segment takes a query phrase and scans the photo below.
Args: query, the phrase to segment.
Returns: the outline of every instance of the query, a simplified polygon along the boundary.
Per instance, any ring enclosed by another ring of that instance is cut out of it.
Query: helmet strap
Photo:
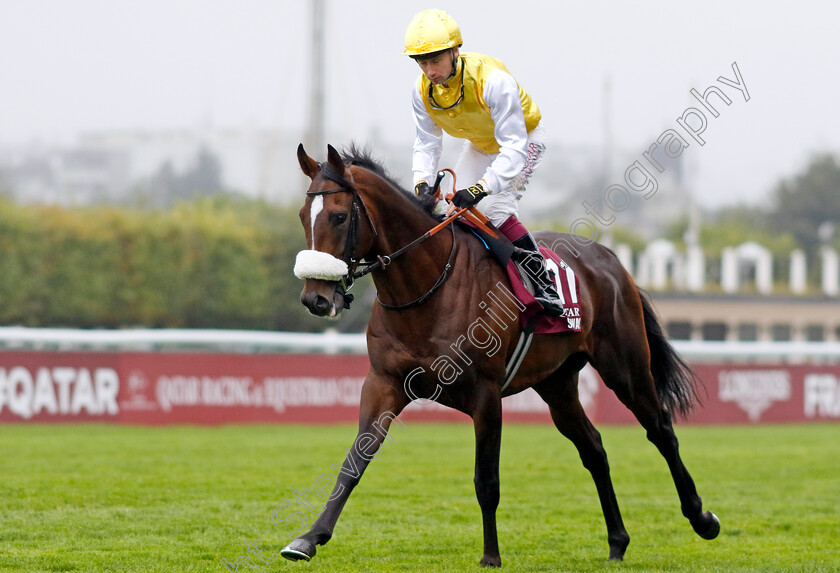
[[[446,79],[443,83],[446,83],[456,75],[457,69],[457,63],[458,57],[453,57],[452,60],[452,69],[451,73]],[[451,50],[454,51],[455,47]]]

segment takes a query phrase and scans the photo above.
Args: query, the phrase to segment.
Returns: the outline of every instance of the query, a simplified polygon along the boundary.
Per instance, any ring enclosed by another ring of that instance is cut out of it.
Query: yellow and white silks
[[[445,85],[432,85],[423,73],[412,90],[412,104],[416,129],[412,166],[414,182],[434,180],[442,150],[444,131],[454,137],[466,140],[455,169],[461,188],[481,181],[489,195],[478,205],[495,225],[499,225],[510,215],[517,215],[518,201],[532,172],[540,162],[545,148],[545,136],[538,107],[499,60],[478,53],[461,53],[454,74]],[[464,97],[462,101],[450,109],[443,109],[455,103],[461,95],[462,81]],[[429,96],[431,86],[434,103]]]

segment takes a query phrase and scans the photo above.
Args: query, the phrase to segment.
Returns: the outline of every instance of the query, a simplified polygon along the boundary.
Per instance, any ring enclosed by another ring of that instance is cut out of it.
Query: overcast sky
[[[688,91],[717,85],[733,100],[707,123],[704,146],[692,145],[685,153],[697,176],[696,198],[704,205],[763,201],[778,179],[802,169],[813,151],[840,152],[840,43],[837,39],[840,8],[832,2],[703,1],[571,2],[560,0],[505,2],[462,0],[436,4],[396,1],[326,1],[328,136],[337,145],[368,138],[375,128],[388,140],[410,142],[414,134],[408,95],[419,68],[402,54],[404,30],[415,12],[432,6],[447,9],[461,24],[465,49],[500,57],[541,108],[550,140],[566,145],[600,145],[604,140],[604,84],[607,77],[611,86],[609,107],[614,144],[641,155],[664,130],[677,128],[676,120],[688,106],[699,106]],[[254,126],[304,131],[307,113],[309,1],[293,0],[0,0],[0,143],[23,143],[35,140],[71,142],[78,133],[89,130],[190,128],[209,122],[218,127]],[[719,75],[735,80],[732,63],[736,61],[751,99],[717,81]]]

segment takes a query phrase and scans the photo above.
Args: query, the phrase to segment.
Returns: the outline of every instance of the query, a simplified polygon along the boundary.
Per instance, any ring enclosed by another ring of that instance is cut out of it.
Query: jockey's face
[[[441,84],[447,81],[453,73],[453,64],[459,54],[458,48],[454,48],[436,55],[431,58],[416,60],[424,75],[434,84]]]

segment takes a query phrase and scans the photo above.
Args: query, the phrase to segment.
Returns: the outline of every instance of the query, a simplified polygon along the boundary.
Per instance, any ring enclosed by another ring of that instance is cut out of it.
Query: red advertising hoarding
[[[357,422],[359,395],[369,364],[366,355],[161,353],[9,352],[0,352],[0,422],[52,422],[97,421],[131,424],[338,423]],[[696,364],[694,368],[704,383],[703,404],[686,423],[709,424],[800,422],[840,420],[840,364],[791,365],[727,364]],[[595,424],[635,423],[631,413],[623,406],[589,366],[581,372],[579,386],[581,402]],[[505,421],[550,423],[547,407],[531,389],[503,400]],[[439,405],[414,403],[402,415],[406,420],[465,421],[467,416]]]

